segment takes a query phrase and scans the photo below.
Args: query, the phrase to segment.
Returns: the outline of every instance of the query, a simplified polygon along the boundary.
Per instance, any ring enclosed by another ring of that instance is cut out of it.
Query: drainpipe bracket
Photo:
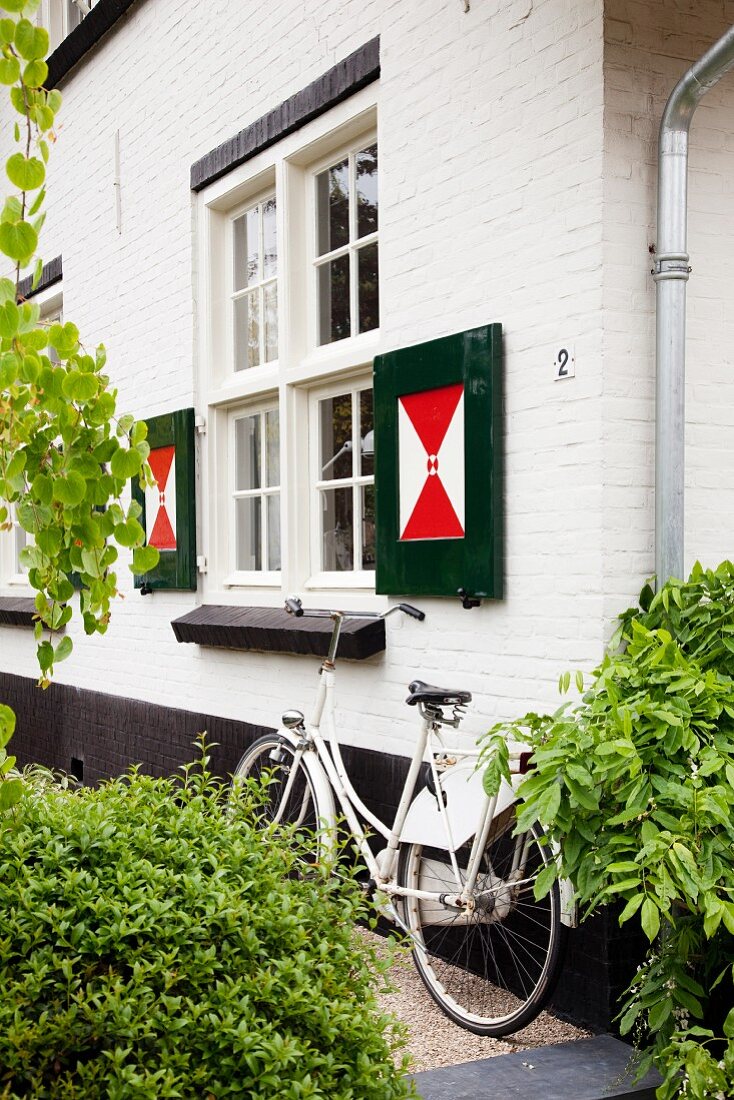
[[[689,262],[690,256],[686,253],[662,253],[657,256],[654,266],[651,270],[654,282],[671,279],[687,281],[692,270]]]

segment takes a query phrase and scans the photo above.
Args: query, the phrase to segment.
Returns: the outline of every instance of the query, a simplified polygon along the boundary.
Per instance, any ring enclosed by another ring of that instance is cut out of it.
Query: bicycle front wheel
[[[261,789],[257,809],[259,819],[264,826],[279,825],[292,828],[303,843],[305,852],[310,849],[309,862],[314,861],[323,853],[324,845],[321,830],[333,815],[321,811],[316,781],[301,757],[296,758],[296,749],[287,738],[275,732],[260,737],[243,754],[233,774],[232,782],[234,790],[243,780],[253,780]]]
[[[473,912],[460,912],[439,901],[406,897],[403,916],[415,940],[413,959],[427,990],[445,1014],[461,1027],[481,1035],[500,1037],[519,1031],[538,1015],[552,992],[560,970],[566,929],[562,926],[560,892],[557,882],[548,896],[536,902],[533,887],[538,874],[554,856],[542,842],[543,832],[538,825],[518,837],[513,836],[515,816],[513,807],[492,830],[482,857],[474,894],[475,904]],[[458,889],[447,851],[413,844],[406,846],[401,856],[399,882],[404,887],[454,896]],[[455,854],[463,883],[471,848],[471,840]]]

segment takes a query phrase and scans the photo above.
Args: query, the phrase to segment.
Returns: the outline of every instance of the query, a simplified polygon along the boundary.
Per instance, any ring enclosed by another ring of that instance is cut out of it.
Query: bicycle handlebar
[[[404,603],[394,606],[383,612],[351,611],[336,611],[324,609],[318,609],[304,610],[300,598],[292,596],[285,600],[285,610],[296,617],[306,617],[333,618],[337,616],[344,618],[369,619],[377,619],[384,618],[399,610],[421,622],[425,619],[425,612],[411,605]]]

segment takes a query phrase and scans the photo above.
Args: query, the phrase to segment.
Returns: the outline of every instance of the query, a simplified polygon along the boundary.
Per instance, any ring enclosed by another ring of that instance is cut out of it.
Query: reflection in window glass
[[[365,570],[375,570],[375,492],[374,485],[362,487],[362,557],[361,568]]]
[[[278,571],[281,566],[280,528],[280,459],[279,418],[277,408],[235,417],[234,422],[234,568],[238,571]]]
[[[350,256],[346,254],[319,267],[320,335],[319,341],[321,345],[340,340],[350,335]]]
[[[359,395],[360,415],[360,432],[361,440],[360,457],[358,467],[360,476],[372,476],[374,472],[374,435],[373,396],[372,389],[361,391]]]
[[[252,416],[240,417],[235,422],[235,453],[236,471],[235,486],[237,490],[248,490],[260,488],[261,484],[260,461],[261,450],[260,427],[260,414]]]
[[[377,171],[377,145],[375,144],[362,152],[357,153],[356,158],[357,230],[357,236],[361,237],[376,232],[378,228]]]
[[[276,199],[272,197],[257,204],[232,221],[233,249],[232,295],[234,307],[234,370],[239,371],[277,360],[278,353]]]
[[[323,566],[324,570],[341,572],[353,570],[353,494],[351,488],[340,488],[322,492],[322,518]]]
[[[379,297],[378,274],[378,249],[376,241],[360,249],[357,254],[358,260],[359,332],[364,332],[379,327]]]
[[[378,155],[376,143],[352,153],[345,159],[315,177],[317,233],[316,255],[318,307],[318,343],[323,345],[376,329],[379,325],[378,248],[376,236],[378,228]]]
[[[318,247],[318,254],[323,255],[348,244],[350,239],[349,222],[349,161],[345,160],[320,174],[316,177],[317,199]]]
[[[348,393],[319,402],[320,414],[321,468],[321,477],[326,480],[352,477],[353,471],[352,394]]]
[[[262,567],[261,498],[257,496],[236,499],[236,570],[260,571]]]
[[[375,561],[373,397],[371,389],[355,389],[349,392],[329,397],[318,401],[319,465],[317,476],[318,501],[320,521],[321,569],[327,571],[374,570]]]

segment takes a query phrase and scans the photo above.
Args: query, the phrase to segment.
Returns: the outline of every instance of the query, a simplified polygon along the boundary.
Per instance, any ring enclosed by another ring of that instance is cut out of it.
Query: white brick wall
[[[606,4],[605,38],[604,303],[604,568],[605,617],[625,605],[654,570],[654,363],[655,299],[648,248],[655,240],[658,123],[668,96],[683,73],[734,21],[732,0],[694,0],[670,5],[641,0],[611,0]],[[734,449],[731,444],[734,421],[734,312],[731,307],[734,278],[734,85],[730,76],[708,93],[697,110],[691,129],[689,195],[689,250],[693,269],[688,287],[685,558],[687,571],[697,558],[709,566],[734,555]]]
[[[191,163],[379,33],[382,63],[380,95],[382,346],[387,349],[498,320],[505,331],[506,599],[470,612],[444,600],[425,600],[426,623],[390,621],[387,654],[362,666],[340,666],[340,705],[349,740],[389,751],[407,751],[413,734],[401,700],[411,677],[457,683],[476,692],[468,733],[480,733],[492,719],[555,703],[557,675],[568,667],[590,667],[600,656],[606,615],[630,597],[647,564],[649,477],[638,472],[649,446],[650,317],[645,278],[634,273],[638,247],[646,247],[651,169],[638,166],[641,137],[625,121],[637,102],[615,105],[619,127],[604,140],[604,37],[602,0],[518,0],[502,5],[474,0],[467,15],[458,0],[307,0],[268,7],[223,0],[204,5],[159,0],[140,4],[66,83],[62,126],[53,158],[44,256],[63,254],[65,311],[90,341],[104,338],[122,407],[147,416],[190,404],[195,393]],[[193,594],[177,593],[141,598],[121,569],[125,593],[105,639],[76,637],[75,657],[57,673],[66,683],[271,724],[285,705],[309,700],[316,664],[305,658],[212,651],[175,643],[169,622],[195,605]],[[32,641],[20,631],[2,630],[0,644],[4,669],[33,676]],[[576,378],[552,382],[553,353],[566,341],[576,345]],[[115,228],[113,148],[120,130],[122,235]],[[623,216],[631,184],[636,206]],[[630,523],[630,506],[642,514],[640,525]],[[612,81],[612,39],[606,64]]]

